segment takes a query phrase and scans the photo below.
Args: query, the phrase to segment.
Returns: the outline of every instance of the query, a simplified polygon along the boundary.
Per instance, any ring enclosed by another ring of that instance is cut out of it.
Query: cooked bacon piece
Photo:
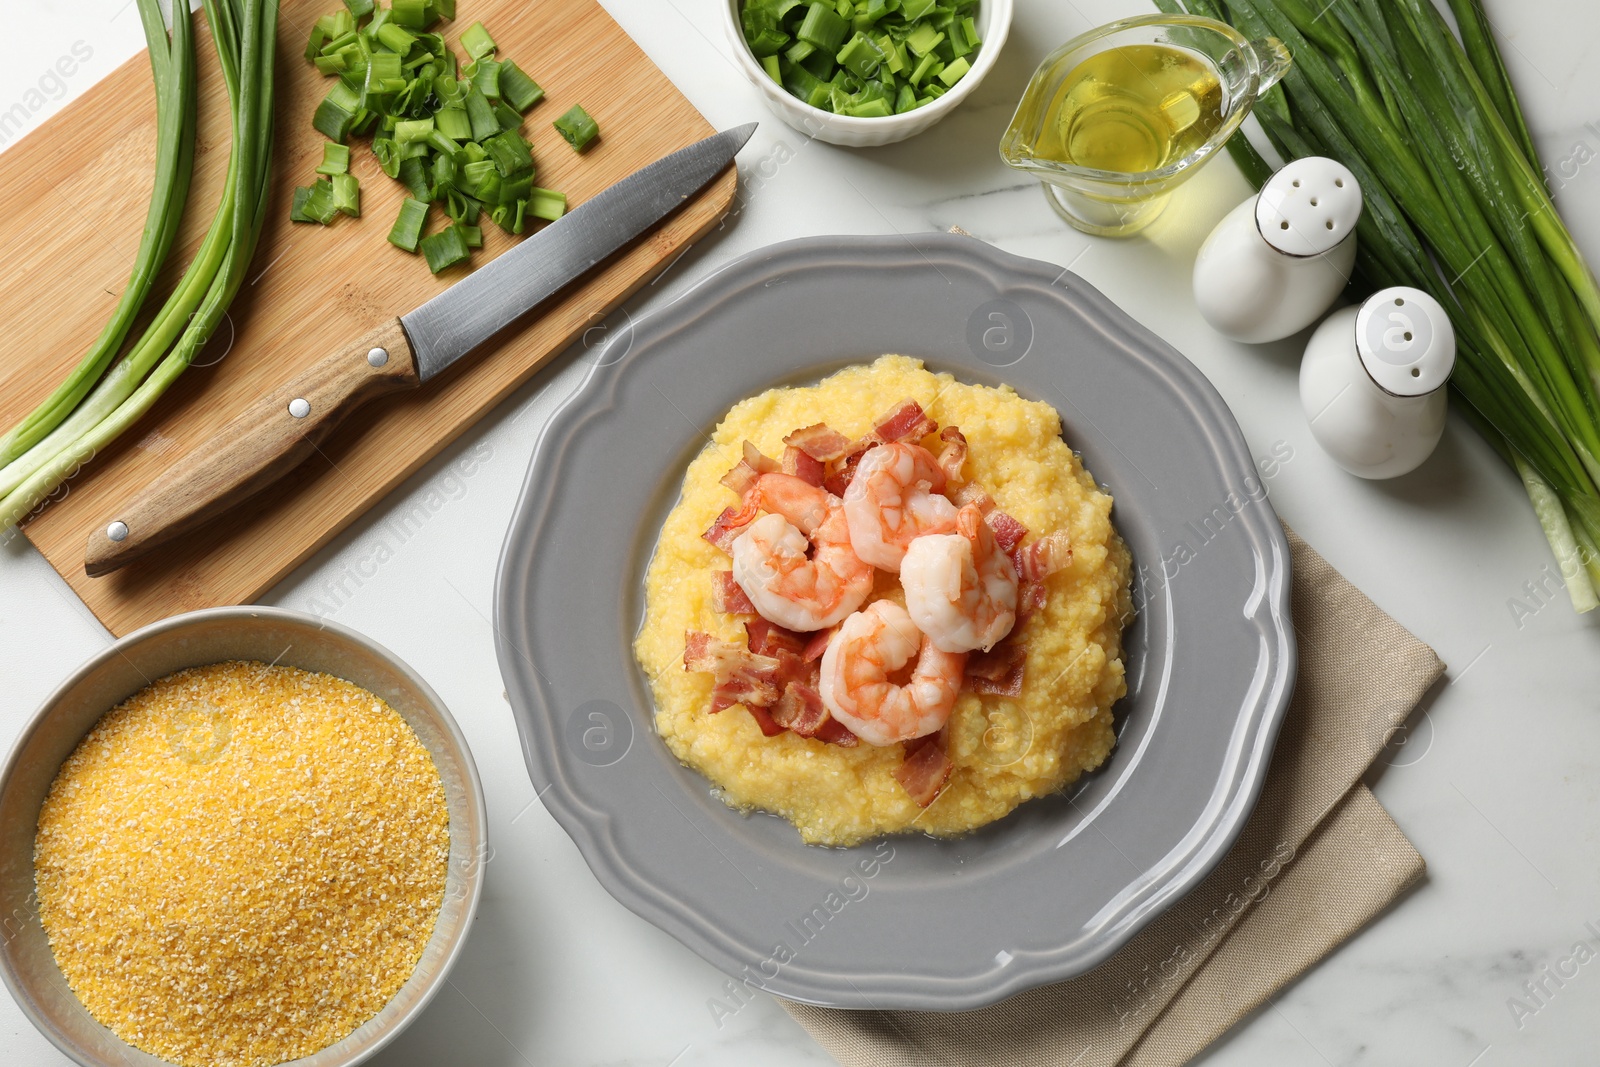
[[[908,399],[902,402],[894,409],[883,416],[875,423],[873,434],[880,442],[887,443],[909,438],[915,441],[938,430],[938,423],[927,415],[916,401]]]
[[[771,737],[784,732],[785,727],[775,721],[769,712],[763,707],[752,705],[745,706],[765,736]]]
[[[968,452],[968,442],[958,427],[951,425],[941,429],[939,436],[945,443],[938,456],[938,465],[944,473],[950,488],[960,486],[964,480],[964,467]]]
[[[809,685],[792,682],[785,686],[783,694],[771,710],[774,721],[801,736],[813,737],[820,726],[831,718],[817,690]]]
[[[1021,692],[1027,651],[1021,644],[1006,639],[987,652],[975,652],[969,656],[965,670],[966,689],[975,693],[993,695],[1018,696]]]
[[[905,743],[905,754],[902,764],[892,772],[911,798],[922,808],[928,807],[943,789],[954,767],[943,749],[942,733]]]
[[[832,637],[838,631],[838,625],[811,634],[801,653],[802,657],[807,663],[820,659]]]
[[[730,554],[733,541],[743,532],[743,528],[755,518],[758,510],[752,500],[741,509],[725,508],[712,525],[701,537],[724,552]]]
[[[693,631],[686,634],[685,670],[712,674],[715,680],[711,710],[714,714],[734,704],[769,706],[777,700],[780,692],[776,679],[781,660],[756,654],[734,643],[718,639],[702,631]]]
[[[764,455],[750,440],[744,440],[743,445],[743,457],[719,482],[743,498],[761,474],[778,472],[781,468],[780,462]]]
[[[713,609],[719,612],[735,614],[756,614],[756,609],[740,586],[736,583],[731,571],[717,571],[713,573]]]
[[[714,687],[712,711],[718,711],[734,704],[741,704],[751,708],[769,706],[778,699],[779,689],[772,679],[768,668],[752,665],[735,669]]]
[[[871,449],[883,443],[875,438],[872,433],[851,445],[851,449],[844,457],[834,472],[825,478],[823,487],[833,495],[841,497],[850,483],[863,456]]]
[[[1014,558],[1020,578],[1026,581],[1039,582],[1049,575],[1069,565],[1072,559],[1072,548],[1069,536],[1065,531],[1057,531],[1042,537],[1021,549]]]
[[[854,466],[842,468],[834,473],[825,477],[822,487],[835,497],[842,497],[849,484],[854,472]]]
[[[1043,608],[1047,599],[1047,590],[1043,582],[1023,581],[1019,585],[1018,604],[1013,630],[1014,634],[1034,612]]]
[[[745,621],[748,649],[757,655],[776,657],[781,650],[799,655],[806,646],[805,636],[786,629],[759,617]]]
[[[782,648],[776,652],[777,667],[772,677],[780,692],[788,683],[798,683],[815,688],[819,685],[820,675],[820,665],[803,659],[800,655]]]
[[[859,743],[859,738],[839,721],[830,717],[819,726],[814,735],[816,739],[843,747],[856,747]]]
[[[852,445],[850,439],[821,422],[799,429],[784,438],[784,444],[798,449],[814,459],[824,463],[843,458]]]
[[[787,446],[782,461],[782,472],[797,477],[811,485],[820,487],[824,484],[825,466],[823,462],[811,456],[795,446]]]
[[[953,489],[949,494],[951,500],[959,508],[969,504],[975,504],[985,516],[993,512],[996,506],[993,498],[982,486],[975,482],[970,482]]]
[[[697,672],[713,672],[717,666],[712,649],[714,645],[720,643],[711,634],[701,631],[687,631],[684,658],[685,670]]]
[[[1028,532],[1025,526],[1004,512],[992,509],[985,516],[985,520],[993,532],[1002,551],[1010,555]],[[1015,556],[1012,562],[1016,562]]]

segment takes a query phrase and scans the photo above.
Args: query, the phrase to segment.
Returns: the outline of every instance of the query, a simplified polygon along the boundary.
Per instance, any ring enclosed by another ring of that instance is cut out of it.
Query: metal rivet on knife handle
[[[123,521],[114,521],[107,526],[106,531],[106,535],[108,539],[114,542],[122,542],[127,538],[129,531],[128,527]]]
[[[311,407],[308,401],[303,398],[297,397],[290,401],[288,407],[288,413],[293,417],[297,419],[302,419],[306,417],[310,414]]]
[[[389,356],[387,350],[381,347],[373,347],[367,355],[367,361],[372,367],[377,368],[383,367],[388,362]]]

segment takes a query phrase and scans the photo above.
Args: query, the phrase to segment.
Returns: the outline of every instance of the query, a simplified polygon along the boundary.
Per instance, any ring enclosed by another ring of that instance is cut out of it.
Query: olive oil
[[[1039,130],[1033,152],[1035,158],[1131,175],[1155,170],[1183,158],[1207,142],[1223,121],[1222,87],[1211,64],[1191,52],[1165,45],[1140,43],[1113,48],[1089,57],[1071,70],[1037,116],[1023,116],[1023,126]]]

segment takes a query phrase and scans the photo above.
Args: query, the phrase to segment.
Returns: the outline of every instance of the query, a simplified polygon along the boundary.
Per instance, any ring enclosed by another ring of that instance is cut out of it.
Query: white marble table
[[[1453,418],[1438,454],[1416,474],[1382,485],[1345,476],[1316,447],[1296,400],[1296,341],[1254,350],[1219,339],[1198,317],[1187,287],[1191,259],[1211,225],[1248,190],[1227,160],[1201,174],[1144,237],[1120,243],[1086,238],[1060,225],[1033,184],[1000,165],[994,148],[1029,72],[1049,48],[1096,24],[1149,9],[1138,0],[1021,0],[1003,63],[964,108],[925,136],[887,150],[851,151],[806,141],[771,117],[725,56],[716,0],[606,0],[609,10],[716,126],[763,120],[741,168],[772,160],[734,219],[628,305],[634,313],[658,306],[720,263],[770,242],[811,234],[917,232],[960,226],[1008,250],[1069,266],[1191,357],[1225,395],[1257,456],[1288,455],[1268,484],[1277,510],[1378,604],[1438,649],[1450,677],[1373,780],[1377,792],[1430,863],[1427,881],[1377,923],[1219,1043],[1204,1062],[1234,1065],[1397,1063],[1454,1067],[1593,1062],[1600,1022],[1600,962],[1564,963],[1580,940],[1600,951],[1600,631],[1565,604],[1548,551],[1516,480],[1464,423]],[[373,1062],[388,1066],[469,1063],[482,1067],[559,1064],[804,1065],[830,1060],[774,1003],[755,1003],[718,1026],[707,1006],[724,979],[685,948],[612,901],[532,793],[496,667],[487,617],[499,543],[539,426],[577,380],[569,353],[264,599],[286,607],[323,610],[393,648],[439,689],[468,734],[486,785],[495,852],[475,933],[447,988],[402,1039]],[[1600,260],[1600,135],[1600,65],[1592,60],[1600,13],[1589,0],[1488,0],[1539,144],[1562,186],[1557,200],[1593,263]],[[33,0],[5,5],[7,32],[0,47],[0,148],[45,118],[142,47],[130,0]],[[8,745],[40,698],[109,637],[31,547],[0,551],[0,744]],[[67,1063],[0,994],[0,1063],[29,1067]],[[420,502],[429,518],[398,544],[383,521]],[[88,56],[71,79],[39,81],[62,54]],[[1522,987],[1532,979],[1545,988],[1537,1002]],[[1537,1009],[1513,1015],[1510,997]]]

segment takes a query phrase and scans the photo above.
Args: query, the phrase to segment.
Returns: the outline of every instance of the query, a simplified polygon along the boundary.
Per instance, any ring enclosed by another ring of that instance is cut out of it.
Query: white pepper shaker
[[[1454,330],[1443,307],[1426,292],[1408,287],[1394,287],[1377,292],[1358,308],[1346,307],[1329,316],[1310,338],[1300,369],[1300,396],[1314,436],[1334,460],[1350,473],[1369,479],[1389,478],[1414,470],[1432,453],[1443,432],[1447,408],[1445,385],[1454,366],[1456,351]]]
[[[1193,285],[1198,308],[1211,326],[1230,338],[1251,344],[1284,339],[1314,323],[1332,304],[1350,279],[1356,254],[1356,226],[1364,204],[1355,175],[1337,161],[1323,157],[1303,157],[1284,166],[1262,188],[1255,198],[1245,201],[1221,220],[1202,246],[1195,262]]]

